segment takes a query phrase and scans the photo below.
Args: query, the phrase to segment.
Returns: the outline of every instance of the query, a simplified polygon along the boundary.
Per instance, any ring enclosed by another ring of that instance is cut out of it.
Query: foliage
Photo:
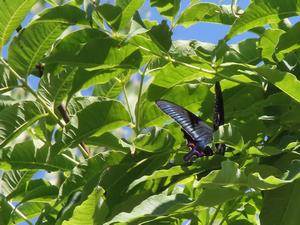
[[[299,179],[300,175],[299,129],[300,91],[300,60],[299,23],[292,25],[287,17],[300,15],[300,0],[253,0],[245,10],[239,9],[237,0],[232,0],[232,5],[220,5],[191,0],[187,8],[181,8],[181,0],[174,0],[145,2],[141,0],[116,0],[114,4],[88,0],[60,1],[0,0],[0,48],[3,52],[0,65],[0,225],[23,223],[39,225],[82,224],[178,224],[220,225],[249,224],[296,225],[300,219],[297,207],[300,203]],[[197,159],[192,163],[185,163],[182,159],[187,150],[183,136],[178,125],[174,123],[155,106],[155,99],[165,99],[176,103],[199,115],[208,124],[212,124],[214,101],[213,84],[219,80],[223,91],[226,123],[214,134],[214,143],[225,143],[227,147],[225,156],[216,155]],[[192,40],[174,40],[173,31],[181,26],[188,28],[202,22],[222,24],[230,27],[226,36],[216,44]],[[164,20],[160,22],[146,19],[138,11],[144,4],[156,10]],[[254,33],[256,37],[246,39],[236,44],[229,44],[231,39],[246,31]],[[30,10],[37,2],[41,5],[47,2],[47,7],[39,12]],[[38,87],[33,89],[30,79],[38,80]]]

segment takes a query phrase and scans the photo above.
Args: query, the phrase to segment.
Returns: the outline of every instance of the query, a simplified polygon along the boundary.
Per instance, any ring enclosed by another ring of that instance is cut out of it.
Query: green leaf
[[[5,197],[6,196],[3,196],[0,192],[0,215],[1,219],[0,221],[0,225],[7,225],[9,222],[11,218],[11,214],[13,209],[12,207]]]
[[[2,12],[0,18],[1,22],[0,29],[0,49],[5,45],[10,38],[13,33],[19,26],[26,16],[32,7],[37,1],[38,0],[25,0],[5,1],[4,0],[0,2],[0,11]]]
[[[159,47],[162,51],[167,52],[170,48],[172,44],[172,38],[171,40],[172,32],[167,23],[164,19],[159,25],[156,25],[151,28],[147,33],[155,44]]]
[[[77,224],[75,225],[96,224],[103,224],[105,218],[108,213],[108,209],[105,202],[104,191],[102,188],[95,188],[94,190],[88,197],[81,205],[76,207],[73,213],[73,215],[68,221],[64,221],[61,225],[70,225]]]
[[[164,169],[156,170],[153,173],[149,175],[145,175],[135,180],[129,185],[128,190],[129,191],[130,190],[139,184],[143,182],[158,179],[169,177],[173,177],[181,174],[186,176],[187,177],[191,176],[193,174],[197,174],[205,172],[210,170],[219,168],[221,161],[225,158],[218,156],[213,157],[208,160],[207,160],[203,158],[197,160],[191,165],[187,167],[179,165],[178,166],[174,166],[168,169]]]
[[[118,222],[119,223],[126,223],[133,222],[138,223],[138,221],[146,221],[162,216],[169,216],[177,211],[179,214],[180,209],[191,202],[187,196],[182,194],[170,195],[168,196],[164,194],[160,194],[158,195],[154,195],[146,199],[138,205],[129,213],[124,212],[117,215],[110,220],[105,223],[106,225]]]
[[[0,62],[0,75],[1,73],[0,80],[0,93],[3,93],[9,91],[18,85],[17,80],[11,73],[9,69],[5,66],[4,66],[2,62]]]
[[[289,17],[295,16],[300,14],[300,0],[289,0],[285,1],[275,0],[257,0],[253,1],[245,11],[234,23],[226,37],[227,39],[231,39],[236,35],[254,28],[257,27],[263,26],[267,24],[274,24],[278,23],[283,19]]]
[[[264,225],[270,224],[279,225],[283,224],[288,225],[297,225],[300,219],[300,215],[297,208],[300,203],[300,195],[299,193],[300,181],[296,181],[292,183],[279,188],[274,190],[264,192],[263,205],[260,215],[261,224]]]
[[[292,74],[288,72],[283,72],[276,69],[271,69],[265,66],[257,68],[254,70],[261,76],[262,76],[274,85],[280,89],[292,98],[296,100],[298,102],[300,102],[300,92],[299,94],[300,86],[300,82],[297,78],[297,77]]]
[[[57,142],[59,148],[65,148],[69,146],[75,146],[85,139],[95,134],[99,135],[117,128],[122,126],[126,126],[130,122],[130,118],[128,113],[122,104],[116,101],[104,101],[100,102],[96,102],[89,105],[81,111],[76,114],[76,116],[72,117],[70,121],[63,130],[61,142]]]
[[[74,24],[79,21],[84,19],[84,14],[81,10],[76,7],[65,6],[47,10],[44,14],[41,15],[41,18],[30,25],[20,32],[18,36],[14,38],[9,48],[8,59],[9,64],[13,67],[20,76],[25,77],[32,72],[38,62],[40,62],[44,55],[50,48],[52,45],[67,27]],[[57,18],[58,12],[60,15],[58,19]]]
[[[15,138],[24,131],[30,126],[38,120],[49,115],[47,114],[39,103],[31,101],[24,101],[24,102],[8,107],[0,112],[0,125],[1,129],[0,136],[0,147],[3,147]]]
[[[177,22],[177,24],[182,25],[187,28],[196,23],[201,22],[218,23],[230,25],[234,22],[235,18],[233,14],[232,13],[230,6],[225,5],[221,6],[215,4],[209,3],[200,3],[198,4],[192,5],[185,9],[179,18]]]
[[[32,141],[28,141],[19,143],[12,147],[7,147],[3,149],[0,154],[0,167],[3,169],[44,169],[49,171],[66,170],[73,168],[76,164],[76,160],[74,158],[72,161],[68,160],[73,158],[69,151],[66,151],[61,154],[50,157],[49,156],[51,152],[50,147],[46,145],[40,148],[38,148],[34,145]],[[66,155],[69,157],[67,158],[64,156]]]
[[[82,162],[72,169],[70,174],[63,183],[60,188],[59,195],[60,198],[66,198],[72,193],[76,191],[81,189],[84,184],[88,183],[92,179],[99,179],[99,175],[107,168],[114,165],[118,164],[121,162],[125,155],[123,152],[114,151],[110,151],[105,154],[98,154]]]
[[[95,85],[93,92],[93,95],[96,96],[104,97],[106,98],[113,99],[120,95],[120,94],[122,91],[122,84],[116,79],[111,79],[109,82],[102,84]]]
[[[157,72],[155,73],[155,77],[152,83],[154,85],[156,85],[167,88],[170,88],[176,85],[184,82],[191,81],[200,77],[204,77],[210,79],[214,77],[213,72],[209,73],[208,72],[200,71],[196,68],[195,69],[187,68],[186,66],[178,65],[172,63],[168,63]],[[202,68],[206,68],[209,67],[207,64],[201,64]],[[169,75],[172,74],[172,76]]]
[[[120,24],[117,30],[121,30],[127,27],[135,13],[143,4],[144,2],[144,0],[130,0],[132,1],[125,0],[127,1],[121,0],[117,0],[116,3],[117,5],[121,7],[122,10],[120,16],[119,14]]]
[[[38,95],[43,98],[43,99],[52,109],[53,110],[66,98],[72,87],[73,78],[74,78],[76,71],[77,73],[77,68],[69,68],[71,67],[64,68],[58,67],[51,71],[45,70],[45,74],[42,77],[39,83],[39,86],[37,92]]]
[[[145,134],[139,134],[134,141],[134,145],[139,149],[143,151],[152,152],[169,151],[173,148],[175,141],[174,137],[166,130],[162,129],[159,130],[155,128],[149,132]]]
[[[88,67],[96,67],[93,69],[106,69],[115,67],[122,68],[138,68],[141,62],[142,57],[137,48],[127,44],[121,47],[119,42],[111,38],[105,33],[96,29],[84,29],[82,30],[76,31],[63,38],[60,42],[52,52],[50,56],[46,58],[46,62],[51,63],[57,63],[63,65],[77,66]]]
[[[163,1],[155,0],[150,0],[150,3],[151,7],[156,7],[156,8],[160,13],[160,14],[169,19],[172,21],[173,21],[176,15],[179,10],[180,6],[180,0],[167,0]]]
[[[300,23],[297,23],[288,31],[280,36],[280,39],[277,46],[276,51],[276,55],[281,61],[284,57],[284,54],[286,54],[300,48],[300,42],[297,38],[300,34]]]
[[[87,144],[97,146],[102,146],[111,149],[121,151],[130,152],[129,145],[126,145],[124,141],[110,133],[107,132],[99,136],[93,136],[89,138],[84,142]]]
[[[275,51],[277,45],[280,38],[284,32],[284,31],[277,29],[267,29],[263,34],[263,35],[260,40],[259,46],[262,50],[262,57],[269,60],[271,62],[275,62],[272,57]]]
[[[234,126],[229,123],[230,124],[226,124],[219,127],[217,132],[214,133],[214,142],[217,143],[225,143],[227,147],[228,146],[229,146],[238,150],[242,150],[242,149],[244,146],[244,142],[243,138],[240,134],[238,128]]]

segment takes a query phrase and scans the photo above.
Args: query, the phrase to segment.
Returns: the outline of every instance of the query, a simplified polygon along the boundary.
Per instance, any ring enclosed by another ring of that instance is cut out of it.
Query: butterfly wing
[[[220,85],[221,84],[217,81],[215,85],[215,108],[214,121],[214,125],[213,126],[215,132],[217,130],[219,126],[224,124],[224,108],[222,92]]]
[[[214,131],[218,130],[218,127],[224,124],[224,108],[222,92],[221,87],[219,82],[217,81],[215,85],[215,109],[214,120],[213,129]],[[220,154],[224,155],[225,151],[225,145],[221,143],[217,144],[216,145],[216,152]]]
[[[202,147],[203,149],[212,141],[213,131],[211,127],[210,127],[205,123],[198,117],[189,111],[178,105],[174,103],[168,101],[162,100],[157,100],[156,103],[160,109],[172,118],[181,126],[184,131],[185,137],[189,137],[187,139],[188,143],[196,143]]]

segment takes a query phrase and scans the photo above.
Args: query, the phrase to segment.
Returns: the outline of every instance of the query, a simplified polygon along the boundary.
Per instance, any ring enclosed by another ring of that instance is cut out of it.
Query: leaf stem
[[[140,108],[140,104],[142,92],[144,80],[146,72],[151,61],[151,58],[146,65],[142,73],[141,72],[140,84],[139,88],[138,97],[136,105],[136,114],[135,118],[136,120],[136,124],[135,129],[136,133],[138,133],[140,129],[139,120]]]
[[[50,116],[51,116],[56,120],[60,127],[64,128],[64,124],[57,116],[48,106],[38,94],[28,85],[24,78],[19,75],[4,59],[4,58],[1,57],[0,59],[3,64],[9,69],[16,78],[20,81],[22,86],[32,94],[37,100],[45,109]],[[79,147],[79,148],[84,158],[88,158],[89,157],[88,154],[80,144]]]
[[[219,212],[223,204],[220,204],[216,209],[216,210],[213,215],[211,219],[211,220],[208,225],[213,225],[214,222],[217,216],[217,215]]]
[[[30,225],[33,225],[33,223],[31,223],[31,221],[19,210],[10,202],[8,200],[7,202],[9,205],[13,210],[15,212],[26,222]]]
[[[132,114],[129,102],[127,93],[125,85],[123,82],[124,81],[121,81],[123,93],[124,94],[125,102],[127,106],[128,110],[131,120],[131,121],[133,125],[133,114]]]

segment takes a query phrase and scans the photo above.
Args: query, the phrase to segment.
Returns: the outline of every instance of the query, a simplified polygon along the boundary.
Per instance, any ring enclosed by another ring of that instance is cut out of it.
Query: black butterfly
[[[213,128],[210,127],[197,116],[189,111],[178,105],[174,103],[164,100],[157,100],[156,103],[160,109],[171,117],[180,125],[185,137],[187,141],[187,145],[190,149],[190,152],[184,156],[184,161],[191,161],[194,157],[198,157],[207,156],[213,155],[213,151],[208,145],[212,140],[213,136],[213,132],[217,130],[220,125],[224,124],[224,110],[222,93],[221,88],[219,82],[216,82],[215,87],[215,111]],[[225,144],[216,144],[216,153],[220,154],[224,154],[225,150]]]

